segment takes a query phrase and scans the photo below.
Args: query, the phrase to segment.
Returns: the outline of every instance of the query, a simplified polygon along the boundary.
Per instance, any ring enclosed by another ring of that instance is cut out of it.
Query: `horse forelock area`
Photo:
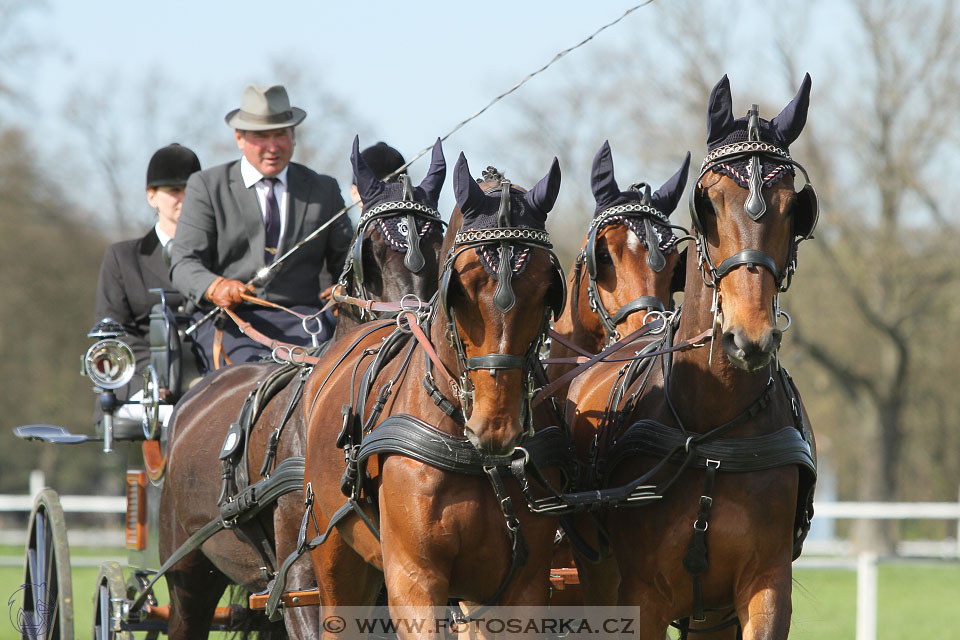
[[[747,188],[751,173],[748,156],[728,162],[720,162],[713,166],[712,171],[730,177],[742,187]],[[760,156],[762,182],[764,187],[769,187],[786,175],[795,175],[794,165],[781,163],[767,156]],[[731,144],[747,141],[748,137],[747,127],[749,123],[745,117],[735,121],[733,130],[722,140],[718,143],[708,147],[708,151]],[[760,141],[772,144],[777,144],[769,130],[769,121],[760,118]]]
[[[376,220],[376,229],[391,249],[405,254],[408,249],[407,239],[408,225],[407,215],[399,214]],[[437,222],[419,217],[415,217],[415,222],[418,237],[423,238],[441,225]]]
[[[645,249],[649,249],[646,242],[646,236],[642,219],[634,216],[628,216],[614,215],[607,218],[601,223],[598,232],[608,226],[614,224],[622,224],[628,228],[639,241]],[[671,228],[654,219],[650,219],[655,233],[658,239],[658,245],[662,251],[666,252],[677,251],[679,239],[673,232]]]

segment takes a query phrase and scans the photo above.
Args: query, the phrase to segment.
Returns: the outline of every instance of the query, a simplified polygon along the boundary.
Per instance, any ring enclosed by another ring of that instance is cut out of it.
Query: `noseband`
[[[708,153],[702,164],[701,169],[690,195],[690,208],[697,250],[698,262],[705,285],[716,290],[721,279],[737,268],[743,266],[759,266],[769,271],[773,277],[779,293],[785,292],[789,287],[797,266],[797,250],[800,242],[811,236],[817,220],[817,201],[816,194],[805,168],[791,157],[787,151],[773,144],[760,141],[758,108],[755,104],[748,113],[748,140],[715,148]],[[707,247],[701,213],[698,209],[696,199],[697,190],[703,188],[700,182],[706,173],[730,162],[748,158],[748,195],[744,205],[744,211],[753,221],[759,221],[767,211],[761,192],[764,180],[761,174],[762,158],[778,164],[777,168],[768,175],[774,175],[783,167],[797,168],[803,174],[806,184],[797,196],[810,208],[809,217],[802,228],[794,225],[785,268],[781,270],[774,259],[761,249],[744,249],[715,265]]]
[[[606,335],[606,344],[611,344],[620,338],[617,327],[634,313],[641,311],[665,311],[664,303],[655,296],[641,296],[625,304],[612,314],[603,305],[597,282],[596,243],[599,230],[609,224],[616,222],[624,225],[627,218],[634,218],[642,222],[644,233],[644,243],[647,249],[646,264],[656,272],[662,271],[666,265],[664,250],[670,248],[671,242],[662,247],[657,233],[653,225],[654,221],[667,228],[674,227],[666,216],[657,209],[650,205],[650,188],[645,182],[630,187],[638,192],[642,188],[641,202],[613,206],[601,212],[591,221],[585,248],[577,257],[576,268],[577,272],[576,277],[579,283],[581,265],[586,264],[588,279],[588,298],[590,309],[598,315]]]
[[[356,238],[338,282],[344,289],[348,290],[348,273],[353,272],[353,286],[351,292],[354,296],[365,299],[371,299],[366,287],[363,260],[363,243],[368,227],[375,222],[381,225],[379,231],[386,242],[405,252],[404,263],[408,270],[416,274],[427,264],[419,245],[420,239],[432,231],[434,224],[445,225],[437,210],[427,205],[414,200],[413,189],[408,175],[404,174],[400,177],[403,182],[403,199],[398,201],[389,201],[381,203],[364,212],[358,220]],[[404,217],[397,224],[397,229],[404,238],[404,242],[391,237],[383,223],[386,219]],[[416,224],[417,218],[426,221],[419,233]],[[360,308],[362,319],[370,319],[363,317],[372,312]]]

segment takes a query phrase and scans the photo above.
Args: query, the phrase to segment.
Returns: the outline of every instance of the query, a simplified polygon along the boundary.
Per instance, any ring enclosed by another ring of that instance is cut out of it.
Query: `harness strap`
[[[221,367],[221,356],[227,366],[233,363],[223,350],[222,344],[224,331],[222,326],[219,321],[222,316],[218,316],[218,320],[215,324],[215,329],[212,349],[212,353],[214,364],[214,369],[218,371]]]
[[[278,611],[281,601],[281,597],[286,587],[287,575],[294,562],[307,552],[325,542],[334,528],[339,522],[353,511],[352,505],[349,501],[343,504],[332,516],[324,533],[316,536],[308,541],[306,538],[308,525],[312,521],[315,530],[319,533],[319,527],[312,509],[314,498],[311,486],[308,482],[305,500],[305,508],[298,535],[297,549],[285,559],[269,587],[269,595],[265,608],[265,612],[271,622],[278,622],[281,617]]]
[[[594,354],[587,351],[578,345],[568,340],[562,335],[553,330],[553,329],[548,330],[548,335],[551,340],[556,342],[571,350],[572,351],[588,358],[593,356]]]
[[[272,339],[253,327],[250,322],[244,321],[231,309],[222,309],[236,324],[240,332],[249,338],[270,349],[275,359],[285,360],[294,364],[309,364],[316,365],[322,362],[320,358],[308,355],[305,347]],[[216,352],[216,336],[214,347]]]
[[[300,489],[303,485],[305,462],[304,457],[292,457],[284,460],[278,465],[275,473],[269,478],[265,478],[242,492],[244,496],[241,508],[238,495],[236,513],[231,512],[231,525],[245,521],[253,517],[265,508],[272,505],[280,496]],[[223,507],[221,507],[221,514],[196,531],[174,551],[149,582],[142,589],[140,594],[131,606],[130,612],[138,611],[144,604],[152,592],[152,588],[161,577],[182,559],[198,548],[211,537],[228,526],[223,516]]]
[[[663,302],[658,298],[654,296],[641,296],[620,307],[611,317],[611,321],[616,325],[620,324],[621,322],[634,313],[644,310],[651,310],[663,312],[665,309]]]
[[[659,329],[659,323],[653,322],[645,325],[623,339],[617,342],[585,361],[574,360],[580,364],[541,389],[533,400],[531,405],[535,406],[548,396],[554,393],[566,383],[578,376],[595,363],[601,361],[609,362],[630,361],[645,358],[650,358],[669,353],[691,349],[700,345],[713,335],[713,329],[707,329],[697,336],[668,347],[631,356],[622,360],[607,357],[622,349],[637,339],[649,333]],[[566,359],[549,359],[550,362],[558,363]]]
[[[277,450],[281,435],[284,428],[292,416],[294,411],[301,401],[306,380],[309,374],[310,370],[306,369],[302,369],[296,386],[291,394],[287,404],[278,425],[269,438],[263,462],[259,474],[262,478],[269,476],[271,470],[276,457]]]
[[[700,622],[706,619],[703,605],[701,577],[709,568],[706,543],[706,534],[709,523],[709,517],[713,501],[712,494],[716,473],[720,466],[720,460],[708,459],[706,468],[703,492],[699,500],[697,519],[693,525],[694,533],[688,548],[688,552],[683,561],[683,566],[692,575],[693,601],[693,620]]]

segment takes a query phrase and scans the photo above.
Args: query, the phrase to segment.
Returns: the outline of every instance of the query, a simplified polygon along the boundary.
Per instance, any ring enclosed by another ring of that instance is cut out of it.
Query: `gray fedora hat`
[[[258,131],[290,127],[297,125],[306,117],[306,112],[296,107],[291,107],[286,90],[282,85],[262,86],[250,84],[243,90],[240,108],[230,111],[225,117],[225,121],[230,127],[241,130]]]

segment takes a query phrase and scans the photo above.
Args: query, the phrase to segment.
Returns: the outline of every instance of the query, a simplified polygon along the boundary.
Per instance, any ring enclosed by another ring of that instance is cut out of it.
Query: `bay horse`
[[[668,220],[683,195],[690,159],[689,151],[678,171],[653,193],[647,183],[639,182],[622,191],[615,178],[613,158],[609,141],[605,141],[594,157],[591,173],[591,186],[596,204],[596,209],[568,280],[570,302],[554,325],[554,332],[583,352],[594,354],[613,342],[636,331],[652,317],[649,312],[662,312],[670,305],[672,293],[682,288],[683,272],[675,227]],[[562,358],[576,355],[572,349],[558,339],[551,342],[551,358]],[[575,365],[558,363],[547,366],[548,379],[554,380],[571,369]],[[562,387],[553,395],[562,403],[566,395],[566,387]]]
[[[657,314],[671,306],[673,292],[683,287],[683,265],[674,229],[686,230],[671,224],[669,219],[683,195],[690,161],[689,151],[678,169],[656,192],[645,182],[635,183],[623,191],[617,183],[610,141],[604,141],[593,160],[591,171],[591,186],[596,208],[568,279],[569,302],[555,323],[549,361],[567,359],[579,354],[595,354],[611,343],[632,334]],[[568,383],[557,387],[549,400],[555,412],[540,404],[534,417],[543,424],[562,424]],[[573,567],[573,559],[565,535],[557,541],[553,563],[554,568]],[[555,381],[573,368],[574,364],[553,361],[546,368],[548,381]],[[551,604],[574,604],[574,589],[562,595],[551,595]]]
[[[529,400],[532,393],[531,371],[552,313],[555,318],[564,305],[564,281],[543,224],[557,197],[561,173],[555,158],[548,174],[527,193],[499,178],[476,183],[462,153],[453,171],[456,202],[442,250],[444,258],[438,297],[423,330],[412,319],[389,339],[387,328],[354,341],[351,333],[333,347],[308,380],[303,407],[307,426],[306,495],[314,499],[303,519],[317,528],[311,555],[325,618],[346,606],[371,607],[385,580],[391,615],[405,617],[413,609],[420,619],[434,620],[450,597],[480,603],[546,605],[550,556],[557,518],[530,515],[516,482],[501,479],[496,467],[525,455],[531,427]],[[570,456],[565,436],[561,456]],[[413,341],[410,330],[423,336]],[[559,487],[558,472],[550,476]]]
[[[620,380],[617,363],[598,365],[570,385],[568,418],[573,429],[597,440],[593,451],[577,450],[598,487],[650,483],[663,498],[638,509],[608,509],[602,517],[613,556],[597,564],[578,557],[578,569],[590,584],[611,585],[602,595],[606,603],[636,607],[639,638],[664,638],[668,624],[678,619],[685,638],[690,618],[701,622],[707,612],[733,609],[744,638],[786,638],[791,614],[791,562],[799,553],[811,519],[815,468],[815,441],[798,392],[777,358],[781,337],[779,298],[795,273],[798,244],[811,236],[817,217],[817,199],[810,183],[795,192],[794,173],[806,171],[787,152],[806,122],[811,78],[807,74],[795,98],[772,121],[761,119],[755,104],[745,118],[734,119],[728,78],[724,76],[711,93],[708,109],[708,152],[690,197],[697,252],[688,258],[683,306],[666,327],[660,356],[631,379]],[[618,405],[606,406],[614,384],[623,385]],[[700,343],[705,334],[714,337],[704,348],[679,350]]]
[[[413,188],[405,175],[400,182],[386,183],[377,178],[363,160],[355,138],[351,158],[356,182],[364,208],[339,287],[342,294],[370,296],[371,300],[399,300],[408,294],[427,301],[435,294],[439,270],[438,253],[443,236],[437,203],[447,170],[439,140],[434,146],[429,172],[419,186]],[[160,509],[160,558],[166,560],[189,537],[221,512],[219,504],[224,502],[222,472],[218,455],[249,394],[285,367],[268,362],[230,365],[204,378],[179,401],[168,429],[168,458]],[[168,629],[169,638],[205,638],[217,603],[229,583],[253,592],[265,590],[270,573],[295,547],[299,514],[304,499],[299,488],[277,499],[277,508],[263,510],[251,525],[217,533],[175,565],[167,575],[171,607]],[[239,458],[240,474],[252,483],[289,458],[304,455],[304,430],[300,412],[292,410],[299,395],[297,380],[306,378],[307,367],[300,372],[291,371],[277,381],[273,396],[264,399],[260,414],[245,435],[247,452]],[[315,609],[291,609],[285,620],[289,633],[300,638],[319,635],[319,618]],[[343,303],[339,308],[335,340],[372,317]],[[308,561],[296,564],[292,576],[298,586],[308,588],[314,581]],[[267,452],[272,449],[271,464],[267,464]]]

